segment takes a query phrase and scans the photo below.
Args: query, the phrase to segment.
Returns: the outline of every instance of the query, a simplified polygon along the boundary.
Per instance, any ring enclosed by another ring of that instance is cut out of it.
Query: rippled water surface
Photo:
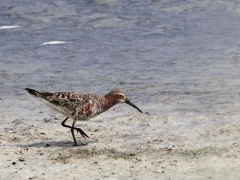
[[[240,6],[238,1],[205,1],[189,0],[183,1],[175,0],[129,1],[111,0],[105,1],[99,0],[79,1],[75,0],[51,1],[44,0],[40,1],[22,0],[24,1],[2,0],[0,4],[0,26],[21,26],[16,28],[6,29],[0,29],[0,103],[0,113],[14,118],[25,118],[31,108],[36,107],[44,108],[26,95],[24,88],[29,87],[41,90],[52,91],[75,91],[92,93],[102,95],[115,88],[123,89],[129,95],[130,99],[146,112],[165,115],[188,115],[192,118],[185,118],[185,124],[193,119],[204,120],[211,122],[229,120],[221,117],[221,113],[230,117],[237,117],[239,108],[240,70]],[[40,45],[50,41],[62,41],[69,42],[64,44],[46,45]],[[126,106],[118,106],[117,110],[120,110]],[[181,117],[178,121],[184,121]]]

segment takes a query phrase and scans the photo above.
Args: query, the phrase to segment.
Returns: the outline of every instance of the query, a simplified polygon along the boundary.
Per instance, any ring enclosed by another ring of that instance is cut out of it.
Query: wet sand
[[[229,122],[199,125],[188,128],[181,132],[182,125],[171,116],[163,116],[149,112],[142,114],[130,110],[127,114],[122,117],[116,118],[109,115],[120,113],[116,107],[92,120],[87,122],[80,122],[76,125],[81,127],[91,138],[84,140],[79,133],[76,135],[79,146],[73,147],[72,137],[69,129],[63,127],[59,124],[64,118],[59,115],[52,115],[42,111],[38,111],[37,119],[42,126],[31,125],[31,122],[24,121],[18,122],[12,122],[11,128],[6,128],[0,133],[1,143],[0,149],[1,153],[0,179],[4,180],[11,179],[185,179],[238,179],[240,162],[239,159],[240,153],[238,140],[238,136],[240,129],[240,123],[233,123]],[[8,121],[5,116],[0,116],[3,125]],[[158,128],[162,125],[163,129]]]
[[[119,1],[113,0],[67,1],[63,0],[54,2],[44,1],[35,2],[30,0],[18,1],[2,0],[1,17],[0,90],[0,161],[0,180],[19,179],[88,179],[92,180],[103,179],[164,179],[168,180],[209,179],[239,179],[240,112],[240,70],[240,38],[240,14],[238,1],[209,0],[201,1],[194,0],[184,1],[173,0],[149,1]],[[70,130],[61,126],[64,117],[57,115],[28,95],[23,88],[31,88],[47,91],[73,91],[103,95],[113,89],[119,88],[125,91],[131,101],[145,113],[141,114],[126,105],[118,105],[107,112],[87,122],[78,122],[76,125],[82,128],[90,138],[85,140],[78,133],[76,137],[80,146],[74,148]],[[59,44],[55,42],[68,42]]]

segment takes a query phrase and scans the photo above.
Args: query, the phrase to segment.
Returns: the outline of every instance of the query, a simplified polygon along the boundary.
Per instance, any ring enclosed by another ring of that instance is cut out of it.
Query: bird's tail
[[[35,97],[39,98],[43,99],[41,98],[46,99],[47,96],[52,96],[53,94],[54,93],[46,92],[40,92],[33,89],[27,88],[24,89],[27,90],[29,94]]]
[[[37,96],[38,92],[36,90],[28,88],[25,88],[25,90],[27,90],[30,95]]]

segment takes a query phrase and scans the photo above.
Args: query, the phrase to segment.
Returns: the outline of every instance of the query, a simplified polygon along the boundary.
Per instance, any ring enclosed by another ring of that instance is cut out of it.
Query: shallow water
[[[238,1],[207,1],[200,2],[196,0],[181,1],[177,0],[167,1],[125,1],[111,0],[107,1],[93,0],[83,2],[75,1],[59,1],[51,2],[47,1],[35,2],[28,0],[24,0],[20,2],[3,0],[0,9],[1,26],[21,26],[10,29],[0,29],[1,40],[0,67],[0,114],[13,120],[34,118],[39,111],[50,112],[26,94],[24,88],[28,87],[48,91],[74,91],[91,93],[102,95],[115,88],[123,89],[128,95],[130,99],[145,112],[162,117],[168,116],[181,124],[177,130],[181,133],[184,129],[195,127],[201,128],[201,124],[215,123],[229,121],[238,121],[240,105],[239,91],[240,39],[240,13]],[[109,117],[124,116],[134,109],[122,105],[115,108],[114,112],[108,113]],[[54,45],[40,45],[50,41],[65,41],[70,43]]]

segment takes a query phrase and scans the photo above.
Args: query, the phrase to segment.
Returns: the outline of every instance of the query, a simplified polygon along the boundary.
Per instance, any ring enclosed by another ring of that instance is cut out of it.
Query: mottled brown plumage
[[[61,124],[65,127],[71,128],[71,132],[74,140],[74,144],[76,147],[77,143],[74,134],[74,130],[80,133],[84,138],[88,137],[86,133],[79,128],[75,128],[74,125],[76,121],[83,121],[88,120],[106,111],[113,106],[119,103],[126,103],[130,105],[138,110],[142,113],[140,109],[128,100],[124,92],[118,89],[113,90],[104,96],[102,97],[96,95],[90,94],[85,94],[73,92],[58,92],[54,93],[37,91],[32,89],[26,88],[29,94],[33,96],[44,103],[52,109],[67,117]],[[69,126],[65,124],[66,121],[69,117],[74,120],[72,126]]]

